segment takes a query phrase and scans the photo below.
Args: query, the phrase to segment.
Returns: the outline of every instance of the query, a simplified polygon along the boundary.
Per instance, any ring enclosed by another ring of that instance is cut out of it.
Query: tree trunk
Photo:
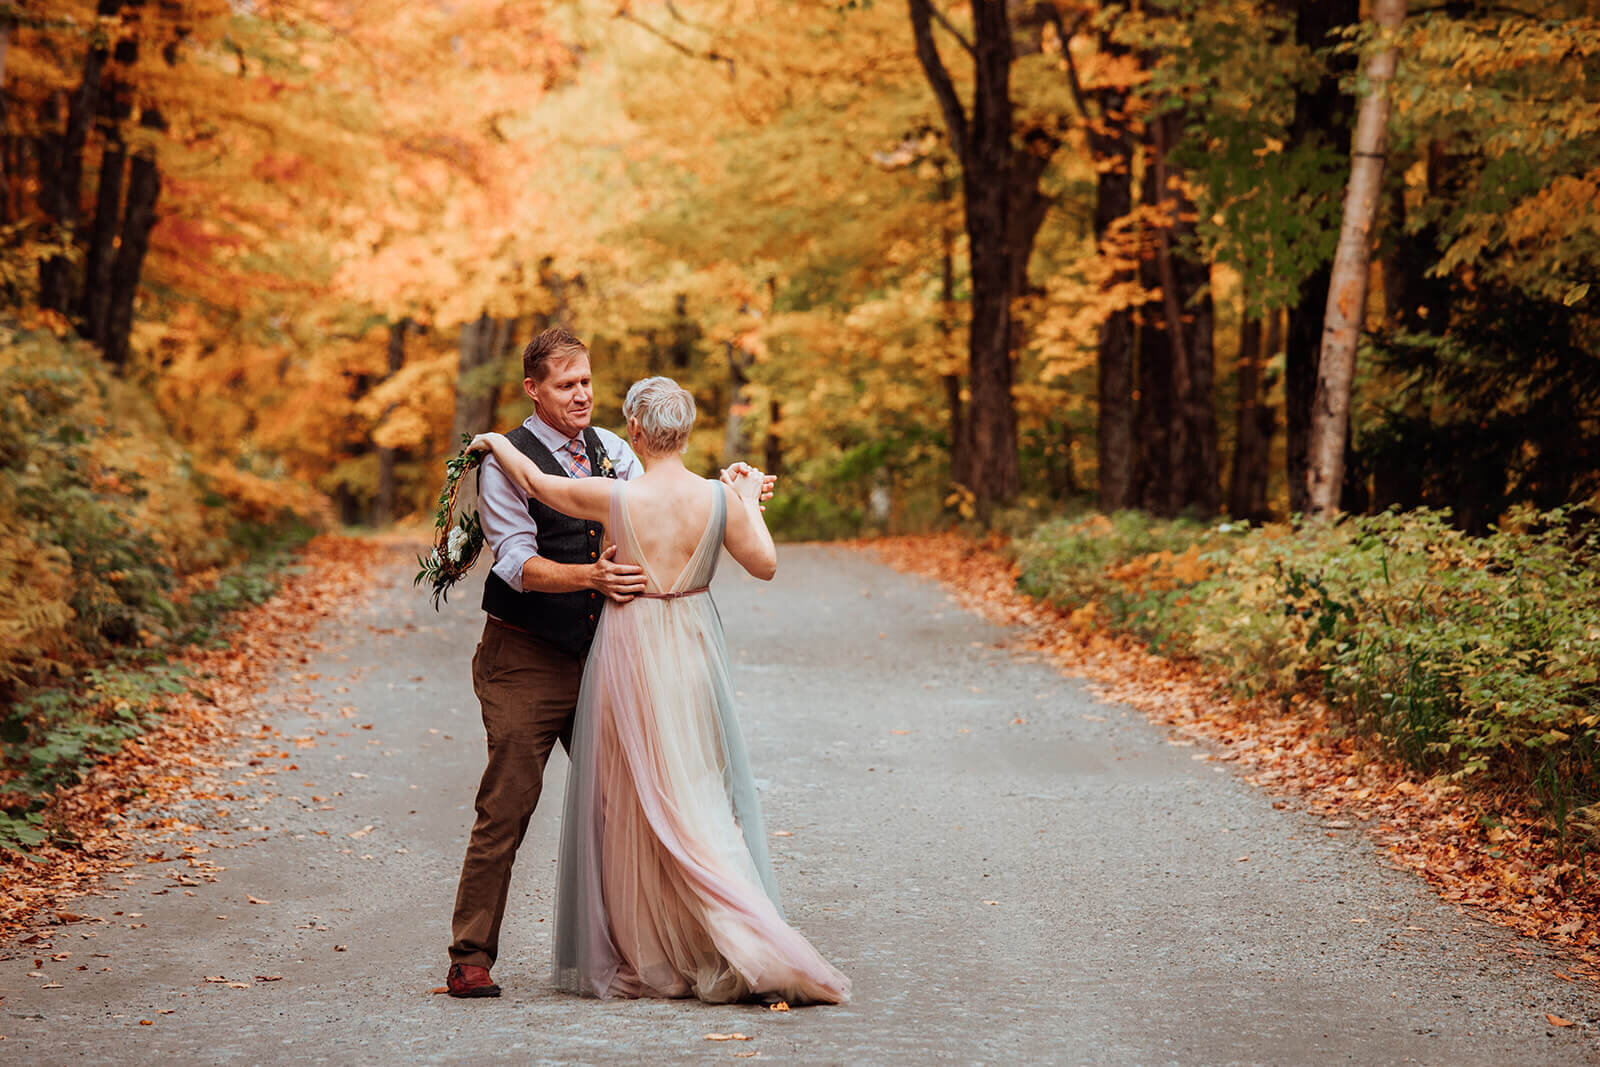
[[[1156,481],[1147,486],[1147,505],[1165,516],[1191,511],[1213,515],[1220,505],[1216,422],[1213,404],[1213,312],[1208,265],[1188,251],[1194,236],[1194,206],[1180,188],[1168,156],[1178,136],[1179,116],[1165,115],[1150,121],[1145,186],[1145,202],[1162,207],[1163,221],[1152,230],[1152,279],[1160,293],[1160,322],[1169,351],[1163,359],[1151,351],[1142,359],[1149,364],[1149,376],[1141,371],[1141,395],[1158,372],[1166,375],[1161,401],[1167,414],[1161,452],[1151,453],[1147,469],[1152,478],[1159,478],[1160,491],[1152,497]],[[1147,452],[1154,440],[1143,438]]]
[[[1220,508],[1220,479],[1214,395],[1214,313],[1209,264],[1196,253],[1196,207],[1177,182],[1178,175],[1170,160],[1170,152],[1181,136],[1181,115],[1169,113],[1153,123],[1157,142],[1155,161],[1160,195],[1169,204],[1170,227],[1161,232],[1160,254],[1163,271],[1163,291],[1171,294],[1163,302],[1168,321],[1174,371],[1173,384],[1177,407],[1172,460],[1175,471],[1182,470],[1175,507],[1178,512],[1193,510],[1208,518]]]
[[[61,127],[59,102],[53,98],[46,104],[40,150],[41,157],[39,203],[45,217],[57,227],[58,235],[64,242],[73,240],[80,217],[84,152],[90,125],[97,111],[103,72],[109,53],[102,43],[93,43],[86,54],[81,82],[68,102],[65,126]],[[51,256],[40,263],[39,307],[65,313],[70,310],[72,285],[71,265],[66,256]],[[120,0],[100,0],[96,12],[101,16],[114,16],[122,6]]]
[[[747,394],[749,379],[747,372],[752,357],[732,341],[724,342],[729,372],[729,386],[722,462],[726,466],[744,458],[749,450],[749,438],[745,416],[751,407]]]
[[[1285,420],[1287,431],[1287,466],[1291,513],[1308,510],[1307,453],[1322,326],[1329,290],[1330,265],[1324,264],[1313,270],[1301,285],[1296,302],[1288,310],[1285,370]],[[1351,101],[1339,90],[1339,77],[1348,67],[1347,61],[1335,57],[1314,84],[1297,92],[1290,140],[1296,148],[1330,138],[1340,156],[1347,156]],[[1321,50],[1337,45],[1342,39],[1336,31],[1359,21],[1359,0],[1283,0],[1296,13],[1296,42],[1307,48]]]
[[[398,450],[379,446],[378,451],[379,468],[377,489],[374,501],[373,526],[386,526],[395,520],[397,493],[396,463]],[[404,367],[406,336],[411,324],[409,318],[403,318],[390,326],[387,348],[387,378],[391,378]]]
[[[1165,317],[1156,306],[1147,302],[1141,311],[1137,340],[1137,485],[1139,506],[1155,515],[1173,515],[1175,473],[1171,464],[1171,438],[1176,407],[1172,393],[1172,346],[1166,335]],[[1159,291],[1161,283],[1157,237],[1147,229],[1142,242],[1139,272],[1142,287],[1148,291]],[[1141,185],[1141,202],[1153,207],[1159,199],[1155,166],[1146,164]]]
[[[769,405],[768,429],[765,440],[765,474],[781,475],[783,466],[781,438],[777,430],[781,421],[781,406],[778,400],[770,400]]]
[[[1108,513],[1136,506],[1134,415],[1134,323],[1131,309],[1121,308],[1110,313],[1100,328],[1097,344],[1099,509]],[[1100,113],[1099,122],[1088,122],[1089,147],[1097,176],[1093,231],[1100,256],[1119,259],[1124,254],[1105,245],[1111,226],[1132,211],[1132,164],[1133,142],[1127,123],[1125,90],[1111,88],[1097,93]],[[1131,281],[1133,266],[1119,268],[1106,282],[1108,289]],[[1076,86],[1076,70],[1071,71]],[[1063,40],[1064,51],[1070,42]]]
[[[1011,352],[1011,302],[1018,273],[1017,256],[1025,264],[1031,248],[1012,247],[1011,205],[1019,197],[1013,185],[1012,102],[1008,91],[1012,46],[1006,0],[975,0],[972,5],[974,86],[970,120],[934,44],[930,0],[911,0],[909,9],[918,58],[942,110],[951,144],[957,147],[962,164],[966,230],[969,238],[971,312],[968,342],[969,401],[966,418],[974,493],[981,509],[1014,497],[1020,487]]]
[[[1385,158],[1386,130],[1390,107],[1388,88],[1397,67],[1397,53],[1391,42],[1406,17],[1406,0],[1374,0],[1372,20],[1385,42],[1373,56],[1367,70],[1367,94],[1362,100],[1354,136],[1351,167],[1340,234],[1331,275],[1308,447],[1307,494],[1310,514],[1326,518],[1337,511],[1344,478],[1351,391],[1355,366],[1355,349],[1363,325],[1370,261],[1370,237],[1380,195]]]
[[[1228,514],[1233,518],[1256,519],[1250,512],[1253,494],[1252,480],[1257,474],[1257,458],[1259,454],[1257,413],[1260,390],[1260,370],[1263,324],[1260,319],[1250,318],[1242,321],[1237,365],[1235,421],[1235,448],[1230,476],[1227,503]]]
[[[942,350],[953,363],[959,363],[959,354],[956,349],[955,253],[956,235],[947,206],[953,198],[954,190],[943,159],[937,159],[936,164],[939,177],[941,216],[941,265],[940,332],[943,343]],[[961,377],[957,369],[941,375],[946,395],[951,482],[972,489],[971,443],[967,436],[963,405]]]
[[[103,147],[94,219],[87,236],[83,285],[77,311],[83,335],[106,350],[109,339],[109,322],[112,299],[112,276],[123,217],[122,194],[128,154],[123,138],[123,125],[132,117],[134,100],[131,88],[116,72],[130,70],[138,59],[139,46],[136,38],[128,37],[118,42],[103,75],[97,128]]]
[[[128,356],[134,306],[151,233],[156,221],[155,209],[161,189],[161,177],[153,150],[146,148],[134,153],[130,166],[122,229],[111,273],[103,352],[108,364],[120,370],[125,364]],[[168,127],[160,112],[153,105],[145,108],[140,119],[141,129],[164,132]]]
[[[495,342],[499,331],[497,321],[484,312],[476,320],[462,324],[459,337],[456,409],[452,429],[452,445],[459,443],[463,435],[472,436],[492,429],[496,393],[496,368],[492,366],[496,353]]]
[[[107,130],[101,163],[94,220],[88,235],[83,288],[78,311],[84,337],[105,348],[112,290],[111,278],[116,256],[116,243],[121,228],[123,179],[127,164],[127,155],[118,131],[113,126]]]
[[[11,38],[15,22],[14,18],[0,14],[0,224],[8,223],[16,217],[10,209],[11,190],[18,175],[12,155],[15,137],[7,132],[10,128],[10,101],[4,90],[5,75]]]
[[[451,453],[464,445],[463,436],[472,436],[492,429],[497,401],[499,369],[494,364],[500,352],[495,342],[506,335],[503,326],[485,312],[476,320],[461,324],[458,345],[458,367],[455,412],[450,442]],[[476,507],[477,479],[465,479],[458,497],[458,513],[463,514]]]

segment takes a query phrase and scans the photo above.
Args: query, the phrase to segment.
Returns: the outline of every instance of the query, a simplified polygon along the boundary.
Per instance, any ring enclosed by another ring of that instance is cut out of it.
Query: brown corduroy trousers
[[[584,667],[584,659],[562,652],[528,634],[489,620],[473,658],[473,680],[487,734],[488,761],[476,798],[476,816],[466,851],[454,910],[449,954],[452,962],[492,967],[498,954],[500,932],[514,860],[540,796],[546,763],[557,740],[570,747],[573,717]]]

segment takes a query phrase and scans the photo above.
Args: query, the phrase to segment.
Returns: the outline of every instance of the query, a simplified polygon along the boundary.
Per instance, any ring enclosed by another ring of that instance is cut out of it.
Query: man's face
[[[545,423],[570,438],[575,437],[590,424],[592,416],[592,389],[590,365],[587,353],[556,357],[546,361],[543,381],[524,378],[524,391],[534,401],[537,413]]]

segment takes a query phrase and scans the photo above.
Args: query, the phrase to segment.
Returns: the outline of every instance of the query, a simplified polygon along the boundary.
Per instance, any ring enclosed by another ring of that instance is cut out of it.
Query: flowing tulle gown
[[[796,1003],[845,1001],[851,984],[783,919],[743,738],[735,715],[724,634],[707,586],[717,566],[726,520],[726,500],[720,483],[706,483],[714,498],[708,525],[694,553],[673,581],[662,583],[641,551],[629,520],[625,482],[614,487],[609,528],[618,545],[617,561],[642,565],[650,594],[687,594],[609,605],[600,622],[583,680],[577,710],[561,845],[554,965],[555,984],[569,991],[598,997],[691,996],[716,1003],[765,996]]]

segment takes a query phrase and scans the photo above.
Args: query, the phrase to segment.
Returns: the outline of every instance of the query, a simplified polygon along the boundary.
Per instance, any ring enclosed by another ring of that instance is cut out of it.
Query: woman
[[[604,522],[619,560],[644,567],[647,591],[628,603],[611,605],[602,616],[585,672],[578,702],[561,846],[554,970],[558,987],[596,996],[696,996],[711,1003],[755,999],[832,1003],[847,1000],[850,984],[782,916],[743,740],[734,713],[724,637],[708,588],[722,547],[753,576],[769,581],[776,572],[776,551],[759,505],[763,474],[744,467],[731,486],[695,476],[681,458],[696,413],[691,395],[670,379],[657,377],[635,383],[623,404],[629,438],[646,471],[630,482],[545,475],[500,434],[479,435],[469,447],[493,452],[510,479],[543,503],[574,517]]]

